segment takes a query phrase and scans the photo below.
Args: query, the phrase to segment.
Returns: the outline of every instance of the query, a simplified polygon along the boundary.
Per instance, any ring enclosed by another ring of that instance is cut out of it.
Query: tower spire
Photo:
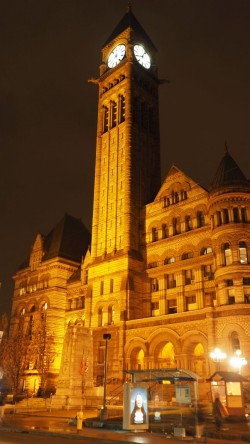
[[[132,1],[130,0],[128,2],[128,12],[132,11]]]

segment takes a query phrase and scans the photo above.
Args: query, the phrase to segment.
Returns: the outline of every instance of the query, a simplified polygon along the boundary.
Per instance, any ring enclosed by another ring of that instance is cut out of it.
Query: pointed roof
[[[86,251],[90,242],[90,234],[86,227],[83,224],[81,220],[67,214],[66,213],[62,219],[59,222],[50,232],[46,237],[44,243],[44,249],[45,253],[42,260],[44,261],[50,259],[54,257],[61,257],[69,259],[75,261],[80,262],[82,256]]]
[[[215,175],[211,183],[210,191],[211,191],[230,186],[240,185],[244,185],[249,184],[247,179],[235,161],[231,156],[228,151],[226,146],[226,151],[219,165]]]
[[[155,46],[145,31],[136,18],[132,12],[130,4],[128,10],[115,28],[114,30],[103,46],[104,47],[107,45],[118,36],[127,29],[129,28],[134,31],[136,35],[139,35],[147,42],[156,50]]]

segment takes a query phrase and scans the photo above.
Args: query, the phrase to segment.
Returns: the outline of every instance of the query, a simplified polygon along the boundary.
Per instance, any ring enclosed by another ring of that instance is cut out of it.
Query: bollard
[[[77,412],[77,433],[82,430],[83,414],[83,412],[81,411],[79,412]]]

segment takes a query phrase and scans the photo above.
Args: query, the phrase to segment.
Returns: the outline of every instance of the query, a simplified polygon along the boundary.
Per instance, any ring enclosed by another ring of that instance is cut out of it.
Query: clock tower
[[[160,167],[160,151],[158,105],[158,82],[156,60],[156,48],[129,8],[124,16],[102,48],[102,60],[99,78],[90,80],[98,85],[99,89],[94,196],[92,231],[91,260],[89,265],[88,282],[91,289],[89,293],[90,327],[100,332],[100,327],[116,328],[127,320],[142,317],[143,310],[148,317],[148,292],[144,260],[145,228],[144,223],[145,205],[154,199],[160,187],[161,180]]]
[[[158,103],[158,86],[156,60],[156,48],[139,23],[130,8],[102,48],[102,63],[100,67],[100,76],[96,81],[99,86],[98,120],[97,135],[95,180],[91,254],[93,259],[118,251],[130,254],[141,253],[141,246],[143,242],[143,206],[153,200],[160,187],[161,180],[160,173],[160,157]]]

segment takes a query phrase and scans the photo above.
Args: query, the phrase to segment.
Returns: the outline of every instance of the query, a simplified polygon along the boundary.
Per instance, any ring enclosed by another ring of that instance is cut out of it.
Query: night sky
[[[0,0],[0,107],[1,187],[0,200],[1,210],[0,233],[0,314],[6,310],[9,315],[13,290],[12,277],[20,263],[26,259],[38,231],[46,235],[66,212],[83,220],[91,228],[96,129],[97,109],[97,87],[87,82],[89,78],[98,76],[101,59],[101,48],[127,10],[127,0]],[[230,153],[249,179],[250,171],[250,0],[134,0],[132,10],[158,49],[159,78],[171,80],[160,88],[162,180],[173,163],[203,186],[208,188],[224,152],[226,142]]]

